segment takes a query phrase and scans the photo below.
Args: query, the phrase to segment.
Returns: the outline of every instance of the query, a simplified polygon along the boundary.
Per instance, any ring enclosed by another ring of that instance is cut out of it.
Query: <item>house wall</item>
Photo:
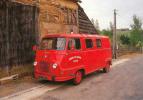
[[[15,0],[13,1],[19,2],[24,4],[37,5],[39,8],[39,32],[41,36],[48,33],[48,34],[55,33],[70,33],[72,30],[74,33],[78,33],[78,6],[75,0]]]
[[[73,2],[69,0],[70,1],[66,0],[48,0],[50,1],[45,0],[41,0],[39,4],[40,10],[40,15],[39,19],[40,25],[40,29],[41,35],[43,35],[47,33],[70,33],[72,31],[76,33],[78,33],[78,27],[77,23],[78,15],[77,16],[78,8],[77,3]]]
[[[24,3],[25,4],[29,4],[34,5],[36,4],[39,8],[40,13],[39,14],[39,32],[42,37],[44,34],[63,33],[70,33],[72,30],[75,33],[81,33],[94,34],[98,34],[95,28],[86,14],[83,9],[77,2],[79,0],[15,0],[15,1]]]

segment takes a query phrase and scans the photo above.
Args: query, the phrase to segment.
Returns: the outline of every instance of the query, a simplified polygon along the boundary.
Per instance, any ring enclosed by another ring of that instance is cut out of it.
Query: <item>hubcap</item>
[[[77,72],[76,75],[76,82],[79,83],[81,82],[82,77],[82,73],[81,72]]]

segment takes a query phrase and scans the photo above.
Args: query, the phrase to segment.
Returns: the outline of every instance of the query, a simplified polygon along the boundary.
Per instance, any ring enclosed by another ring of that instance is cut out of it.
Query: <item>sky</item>
[[[100,28],[101,29],[105,29],[109,28],[110,24],[108,23],[113,22],[113,13],[114,9],[117,9],[117,28],[130,28],[130,25],[133,23],[132,20],[133,15],[135,14],[139,17],[140,17],[141,20],[143,20],[143,0],[80,0],[82,1],[81,5],[84,9],[86,13],[90,19],[93,18],[94,20],[98,20]]]

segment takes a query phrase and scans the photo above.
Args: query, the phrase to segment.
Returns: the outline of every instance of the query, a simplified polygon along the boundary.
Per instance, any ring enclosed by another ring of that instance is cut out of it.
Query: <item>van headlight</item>
[[[58,67],[58,63],[57,65],[56,63],[52,65],[53,69],[56,69]]]
[[[35,63],[32,65],[36,66],[37,64],[37,62],[33,62]]]

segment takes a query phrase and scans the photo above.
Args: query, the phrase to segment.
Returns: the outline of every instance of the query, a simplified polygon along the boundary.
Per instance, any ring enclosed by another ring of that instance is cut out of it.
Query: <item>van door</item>
[[[102,47],[102,43],[101,39],[97,38],[99,39],[96,39],[96,52],[98,57],[97,61],[98,60],[97,62],[99,70],[102,66],[103,68],[103,54],[104,52]]]
[[[82,65],[83,60],[82,62],[83,58],[82,60],[83,55],[82,57],[81,46],[81,42],[79,38],[70,38],[68,42],[67,51],[67,53],[65,58],[65,62],[64,66],[66,71],[67,69],[68,73],[70,73],[74,74],[79,68],[79,67],[83,66]]]
[[[86,47],[85,51],[86,63],[86,67],[87,73],[89,73],[94,71],[96,70],[95,66],[96,68],[95,63],[96,63],[94,57],[95,56],[94,53],[95,51],[93,47],[93,40],[91,39],[85,39],[85,49]]]

